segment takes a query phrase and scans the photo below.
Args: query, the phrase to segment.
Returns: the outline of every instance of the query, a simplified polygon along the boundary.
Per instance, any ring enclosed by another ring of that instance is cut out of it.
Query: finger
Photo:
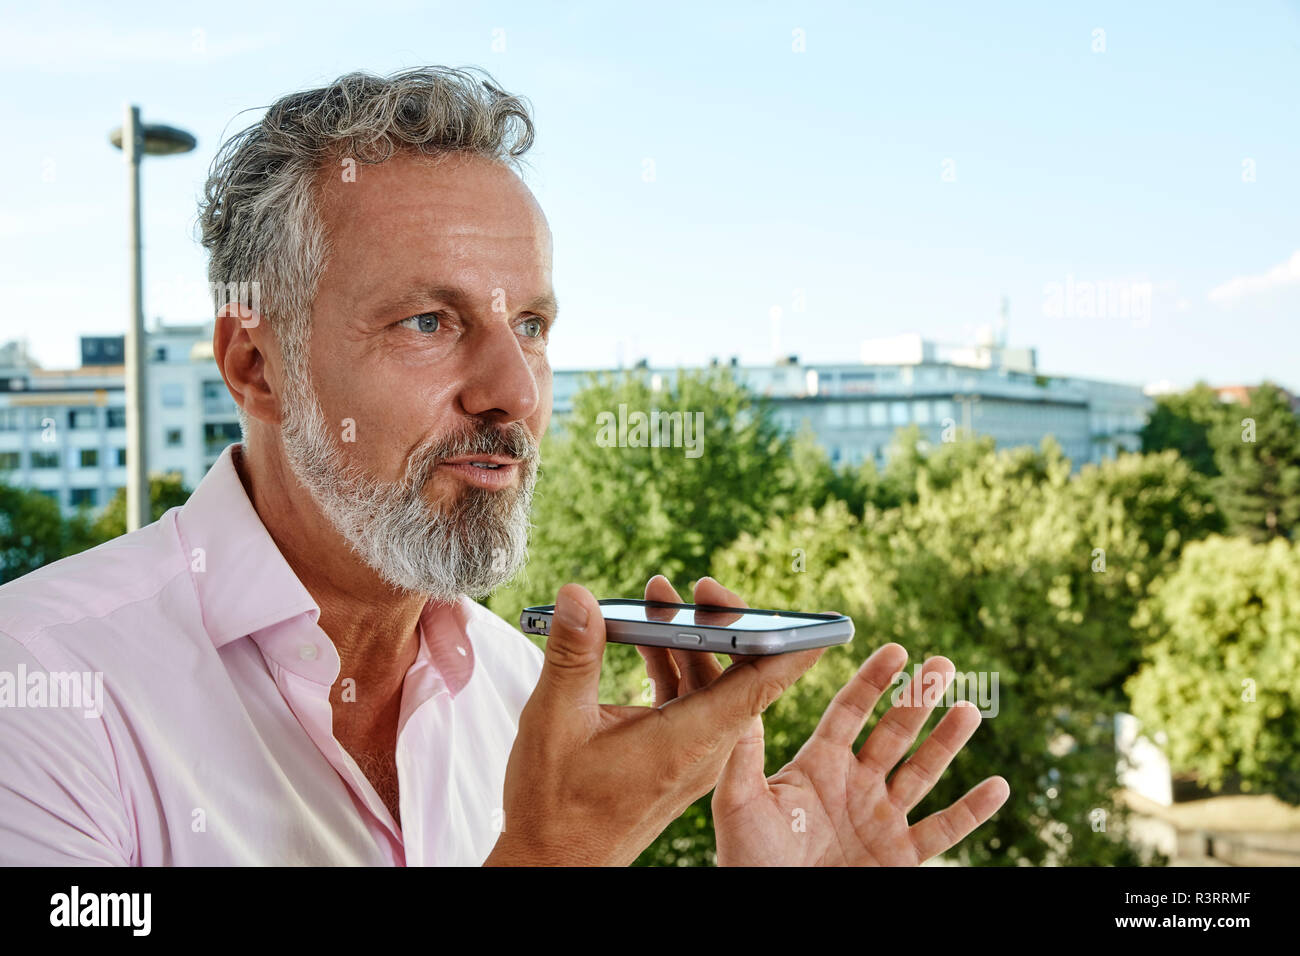
[[[971,737],[981,722],[980,712],[973,703],[964,700],[956,702],[913,755],[897,768],[887,786],[890,801],[905,814],[911,811],[933,787],[955,756]]]
[[[694,591],[694,603],[727,607],[749,608],[748,604],[733,592],[722,585],[711,577],[706,576],[697,581]]]
[[[651,646],[636,645],[637,650],[645,662],[647,676],[651,682],[652,696],[656,708],[677,697],[681,678],[676,666],[667,648]]]
[[[666,694],[658,705],[707,685],[723,672],[712,652],[691,651],[675,648],[660,648],[663,657],[671,660],[673,673],[678,677],[670,686],[671,692]],[[646,599],[676,603],[684,603],[665,576],[657,575],[646,584]]]
[[[858,761],[884,775],[890,772],[911,746],[955,674],[955,666],[946,658],[939,656],[926,661],[920,674],[900,690],[897,702],[889,709],[869,735],[858,754]]]
[[[880,698],[906,664],[908,657],[906,650],[896,643],[889,643],[878,649],[866,659],[852,678],[838,691],[822,716],[809,742],[816,740],[836,746],[851,748],[873,711]]]
[[[679,669],[668,648],[649,645],[635,645],[646,663],[647,675],[651,680],[654,691],[654,706],[659,707],[678,696],[681,679]],[[646,584],[644,600],[682,603],[675,590],[664,575],[656,575]]]
[[[983,781],[949,807],[926,817],[909,828],[909,833],[921,863],[951,848],[990,818],[1005,802],[1009,794],[1009,786],[1005,779],[995,775]]]
[[[545,720],[563,723],[574,712],[585,715],[587,731],[594,730],[599,720],[598,708],[599,682],[605,644],[604,620],[599,605],[589,591],[576,583],[568,583],[557,594],[556,607],[544,650],[544,661],[534,693],[529,701],[530,716],[542,716]]]
[[[678,689],[678,695],[684,695],[709,684],[723,673],[723,669],[713,652],[681,650],[674,648],[672,654],[683,680]],[[724,606],[745,606],[739,598],[710,578],[706,577],[697,582],[694,591],[694,604],[724,603]]]
[[[733,592],[723,586],[713,578],[707,576],[696,582],[694,602],[698,605],[708,605],[725,607],[748,608],[747,604]],[[735,622],[741,615],[729,615],[717,612],[698,611],[696,615],[696,623],[715,626],[725,626]]]
[[[755,716],[743,729],[718,779],[711,804],[715,821],[750,802],[768,789],[765,772],[765,748],[763,719]]]
[[[753,717],[757,717],[819,659],[826,649],[822,647],[804,651],[762,656],[734,664],[708,686],[670,702],[661,710],[665,716],[664,731],[668,736],[665,745],[679,743],[712,745],[725,738],[737,739]]]

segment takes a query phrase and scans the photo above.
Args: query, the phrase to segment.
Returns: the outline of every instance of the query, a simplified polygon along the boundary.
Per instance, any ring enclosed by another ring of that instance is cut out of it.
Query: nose
[[[499,425],[528,420],[538,409],[541,397],[534,367],[537,359],[525,354],[514,331],[503,323],[480,331],[470,351],[459,401],[465,414]]]

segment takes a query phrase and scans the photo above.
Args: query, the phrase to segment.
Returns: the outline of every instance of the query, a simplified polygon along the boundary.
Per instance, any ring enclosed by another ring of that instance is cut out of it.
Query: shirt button
[[[307,661],[315,660],[318,655],[318,649],[315,645],[309,644],[300,645],[299,652],[300,660]]]

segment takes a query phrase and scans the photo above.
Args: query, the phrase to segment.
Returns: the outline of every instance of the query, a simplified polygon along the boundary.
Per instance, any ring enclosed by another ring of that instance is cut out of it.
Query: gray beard
[[[390,484],[374,480],[344,460],[340,443],[336,444],[310,382],[290,370],[281,432],[289,466],[335,529],[347,540],[355,554],[393,588],[425,595],[438,602],[452,603],[462,594],[481,599],[513,578],[526,562],[530,511],[538,461],[537,449],[522,422],[497,430],[495,437],[481,433],[458,439],[431,437],[411,452],[402,481]],[[440,461],[465,455],[505,453],[520,458],[520,480],[515,487],[494,491],[463,484],[458,498],[443,510],[426,502],[422,493]]]

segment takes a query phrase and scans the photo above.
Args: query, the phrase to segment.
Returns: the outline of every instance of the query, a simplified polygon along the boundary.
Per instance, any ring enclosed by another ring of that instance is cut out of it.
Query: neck
[[[233,453],[235,467],[256,512],[293,571],[320,607],[319,625],[335,645],[341,661],[339,680],[354,679],[357,705],[345,709],[348,715],[364,722],[387,710],[395,698],[400,699],[403,677],[418,655],[417,625],[428,598],[392,587],[357,557],[299,481],[278,449],[268,453],[265,442],[252,451],[238,446]]]

